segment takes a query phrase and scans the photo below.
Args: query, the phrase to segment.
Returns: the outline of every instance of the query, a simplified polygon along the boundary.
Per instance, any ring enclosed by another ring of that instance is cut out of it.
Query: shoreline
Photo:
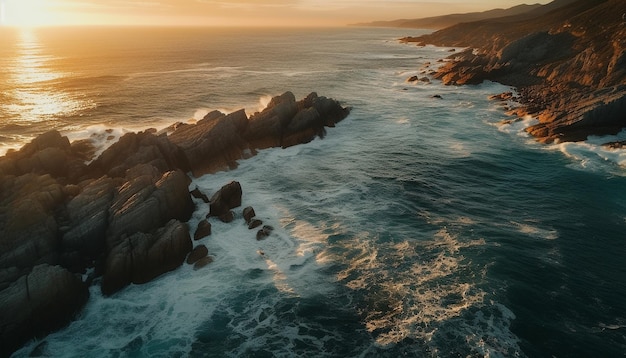
[[[243,109],[227,114],[213,110],[195,124],[175,123],[162,133],[152,130],[127,133],[96,157],[95,149],[86,141],[71,142],[56,130],[41,134],[19,150],[0,157],[0,257],[0,321],[0,355],[9,355],[31,339],[62,328],[83,308],[89,297],[88,289],[95,278],[101,278],[101,292],[108,297],[130,284],[145,283],[182,265],[185,260],[197,270],[209,264],[212,260],[205,248],[192,242],[211,234],[210,219],[230,223],[235,216],[232,210],[241,205],[242,187],[236,182],[227,183],[210,198],[198,190],[190,190],[191,178],[236,167],[238,160],[253,157],[259,149],[284,148],[306,143],[325,136],[327,127],[333,127],[349,115],[351,108],[341,106],[337,101],[312,93],[298,102],[290,91],[273,98],[265,109],[250,116]],[[257,241],[271,236],[272,228],[254,219],[254,209],[245,208],[243,214],[252,229],[257,229]],[[211,210],[197,228],[190,228],[187,223],[197,209],[192,197],[199,199]]]
[[[519,118],[529,115],[538,119],[539,123],[527,128],[527,132],[544,144],[582,141],[593,135],[615,135],[626,127],[626,61],[626,31],[620,9],[626,11],[626,5],[615,0],[597,4],[575,4],[534,19],[515,24],[521,29],[508,29],[503,35],[498,31],[509,24],[486,21],[459,24],[427,35],[398,39],[405,43],[415,43],[419,46],[430,44],[445,47],[467,47],[467,49],[448,56],[446,63],[433,75],[447,85],[479,84],[486,79],[517,88],[522,106],[515,112]],[[601,26],[596,22],[599,17],[603,20]]]

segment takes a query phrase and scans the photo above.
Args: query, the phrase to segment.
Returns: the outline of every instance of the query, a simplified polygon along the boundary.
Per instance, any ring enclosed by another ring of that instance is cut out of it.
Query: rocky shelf
[[[31,339],[66,325],[88,300],[88,286],[98,277],[103,294],[112,295],[131,283],[142,284],[178,267],[186,260],[197,268],[207,265],[212,260],[201,245],[194,249],[187,223],[195,209],[191,196],[201,198],[210,205],[210,215],[226,221],[232,214],[231,209],[241,205],[241,186],[235,182],[226,185],[209,198],[196,189],[189,193],[190,177],[235,167],[238,160],[252,156],[261,148],[286,147],[308,142],[326,134],[326,127],[332,127],[347,116],[350,112],[336,101],[313,93],[298,102],[290,91],[272,99],[267,108],[248,117],[243,110],[228,114],[213,111],[195,124],[177,124],[160,133],[154,130],[126,134],[97,157],[93,159],[94,148],[86,141],[72,142],[56,131],[44,133],[17,151],[11,151],[0,160],[0,356],[7,356]],[[254,210],[247,207],[243,213],[251,228],[261,225],[254,217]],[[195,239],[211,233],[210,223],[203,221],[195,232]],[[263,226],[257,233],[257,239],[263,239],[271,233],[271,227]],[[87,272],[93,272],[86,281],[81,278]]]
[[[516,99],[523,105],[514,114],[522,116],[527,114],[537,118],[539,123],[525,129],[540,141],[546,143],[584,140],[590,135],[602,135],[615,134],[626,127],[626,3],[622,0],[556,0],[549,4],[555,10],[530,18],[525,15],[512,16],[458,24],[431,34],[418,37],[408,37],[400,40],[420,45],[431,44],[439,46],[468,47],[464,51],[453,53],[435,75],[446,84],[477,84],[487,79],[516,87],[520,96]]]

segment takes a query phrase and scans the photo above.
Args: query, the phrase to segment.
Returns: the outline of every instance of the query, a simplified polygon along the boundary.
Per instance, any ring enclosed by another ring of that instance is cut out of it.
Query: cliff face
[[[517,87],[521,96],[519,100],[525,105],[518,115],[530,114],[538,118],[540,122],[526,130],[543,142],[584,140],[589,135],[615,134],[626,126],[626,3],[622,0],[582,0],[572,3],[568,1],[555,1],[551,5],[564,5],[544,15],[531,19],[505,18],[461,24],[418,38],[408,38],[403,41],[444,46],[466,46],[471,48],[451,57],[451,61],[439,69],[437,76],[447,84],[473,84],[491,80]]]

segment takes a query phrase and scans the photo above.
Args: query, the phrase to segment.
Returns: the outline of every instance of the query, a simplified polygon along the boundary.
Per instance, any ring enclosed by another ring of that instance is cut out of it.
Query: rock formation
[[[619,0],[584,0],[573,2],[569,0],[553,1],[552,6],[562,5],[544,15],[529,19],[521,17],[510,17],[460,24],[418,38],[404,38],[406,42],[428,43],[443,46],[461,46],[470,48],[449,58],[449,62],[439,69],[436,76],[448,84],[474,84],[490,80],[517,87],[520,94],[519,100],[524,106],[518,115],[529,114],[539,119],[539,124],[530,127],[526,130],[540,141],[548,143],[556,141],[578,141],[586,139],[588,135],[600,135],[615,134],[626,126],[626,19],[626,2]]]
[[[177,125],[169,135],[151,130],[126,134],[96,158],[91,157],[96,150],[84,141],[72,143],[56,131],[44,133],[19,150],[0,157],[0,323],[0,356],[8,356],[25,341],[66,325],[87,301],[89,283],[101,276],[101,290],[106,295],[113,294],[131,283],[141,284],[180,266],[193,248],[187,222],[195,209],[192,196],[209,203],[208,197],[196,189],[190,193],[188,172],[199,175],[236,166],[236,161],[251,156],[257,149],[305,143],[324,133],[324,126],[332,126],[350,113],[335,101],[312,94],[299,102],[288,92],[273,99],[267,109],[248,118],[243,109],[228,115],[213,111],[195,125]],[[232,208],[241,205],[241,186],[233,181],[210,198],[211,214],[218,216],[230,213]],[[195,270],[212,262],[212,257],[196,253]],[[210,225],[207,221],[199,230],[198,239],[210,233]],[[92,268],[92,276],[85,283],[80,277]]]
[[[344,108],[334,100],[312,93],[299,102],[290,91],[278,96],[274,97],[263,111],[254,114],[248,118],[244,111],[240,110],[227,115],[217,111],[211,112],[195,124],[179,126],[168,137],[172,143],[181,148],[189,163],[193,174],[197,176],[226,168],[235,168],[237,160],[251,156],[259,149],[274,147],[287,147],[311,141],[317,136],[323,137],[325,133],[324,127],[332,127],[349,114],[349,108]]]

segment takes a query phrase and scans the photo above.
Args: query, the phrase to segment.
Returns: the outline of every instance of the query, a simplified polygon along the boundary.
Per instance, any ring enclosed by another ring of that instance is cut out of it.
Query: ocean
[[[197,187],[209,195],[233,179],[242,183],[244,206],[253,206],[259,218],[276,229],[268,239],[260,241],[239,221],[229,224],[213,222],[213,235],[193,243],[206,245],[215,262],[196,272],[187,264],[144,285],[133,285],[107,298],[101,295],[98,280],[91,288],[91,298],[79,316],[68,327],[27,344],[13,356],[87,357],[625,357],[626,344],[626,150],[607,150],[599,144],[626,136],[591,138],[587,142],[546,145],[537,143],[522,130],[533,118],[511,121],[504,108],[517,105],[489,100],[488,96],[512,90],[497,83],[458,87],[444,86],[438,81],[407,83],[408,76],[426,76],[452,49],[399,44],[398,37],[423,33],[418,30],[366,28],[310,29],[255,29],[64,28],[40,30],[0,30],[0,155],[52,128],[73,139],[89,138],[102,149],[127,132],[197,120],[213,109],[230,112],[244,107],[249,115],[264,107],[272,96],[291,90],[299,99],[314,91],[352,107],[351,115],[319,140],[286,149],[266,149],[253,158],[240,161],[238,168],[193,179],[190,189]],[[200,201],[189,224],[192,231],[210,209]]]

